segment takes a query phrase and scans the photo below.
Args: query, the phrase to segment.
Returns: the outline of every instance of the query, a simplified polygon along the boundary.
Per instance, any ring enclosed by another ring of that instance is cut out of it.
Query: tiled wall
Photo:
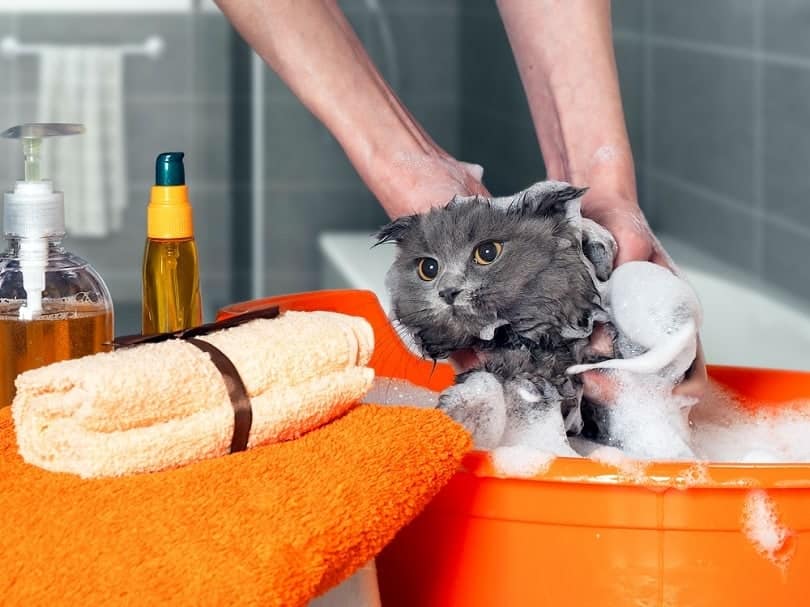
[[[373,231],[387,221],[385,214],[356,173],[338,144],[329,133],[300,103],[273,72],[265,70],[265,130],[266,244],[266,294],[314,289],[319,286],[320,257],[317,246],[317,236],[321,231],[351,229]],[[396,51],[397,70],[392,69],[390,57],[386,52],[379,18],[364,0],[347,0],[340,4],[368,52],[385,77],[394,84],[397,93],[435,140],[452,154],[460,154],[459,142],[458,27],[459,1],[453,0],[402,2],[391,0],[382,1]]]
[[[154,174],[154,159],[159,152],[178,150],[186,152],[186,171],[194,209],[206,313],[209,319],[217,307],[230,300],[228,278],[231,261],[229,224],[231,219],[230,143],[230,112],[229,49],[231,30],[223,17],[215,13],[138,15],[3,14],[0,18],[0,35],[13,34],[22,42],[73,45],[139,43],[153,35],[162,36],[166,48],[160,58],[128,57],[125,63],[125,131],[129,195],[123,232],[99,239],[67,238],[67,248],[88,260],[104,277],[116,303],[117,333],[139,331],[140,270],[145,234],[145,208]],[[0,58],[0,121],[7,126],[37,119],[38,65],[37,57]],[[18,146],[11,142],[0,142],[0,185],[6,190],[21,173]]]
[[[710,1],[614,0],[615,40],[623,82],[624,99],[631,131],[639,133],[634,146],[640,170],[642,199],[655,229],[675,235],[794,296],[810,299],[810,183],[810,2],[803,0],[714,0]]]
[[[463,1],[459,24],[460,34],[459,41],[461,101],[461,151],[463,159],[481,164],[484,168],[484,183],[494,195],[510,194],[544,178],[545,170],[520,79],[507,37],[494,2],[487,0]]]

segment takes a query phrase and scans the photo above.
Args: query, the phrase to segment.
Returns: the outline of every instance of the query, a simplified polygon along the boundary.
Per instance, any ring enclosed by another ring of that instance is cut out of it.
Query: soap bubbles
[[[631,478],[642,478],[646,468],[652,461],[673,461],[694,462],[682,481],[687,485],[704,483],[708,477],[707,463],[767,464],[810,463],[810,402],[779,406],[747,407],[720,386],[712,385],[703,399],[695,405],[692,399],[670,394],[673,384],[662,378],[624,374],[620,380],[616,399],[610,407],[610,437],[606,445],[578,437],[566,437],[561,425],[559,409],[555,408],[526,420],[526,424],[510,426],[504,434],[504,440],[491,451],[494,468],[503,476],[530,477],[544,473],[557,457],[586,457],[618,469]],[[435,408],[440,394],[401,379],[378,377],[362,402]]]

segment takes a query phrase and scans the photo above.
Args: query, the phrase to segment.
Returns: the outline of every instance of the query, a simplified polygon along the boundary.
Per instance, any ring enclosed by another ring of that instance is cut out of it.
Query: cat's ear
[[[375,235],[377,242],[374,246],[388,242],[394,242],[399,243],[414,225],[417,219],[417,215],[410,215],[401,217],[382,227]]]
[[[541,182],[520,193],[514,203],[513,209],[523,214],[532,214],[549,215],[566,212],[566,205],[569,201],[577,199],[584,195],[588,188],[579,188],[563,182]]]

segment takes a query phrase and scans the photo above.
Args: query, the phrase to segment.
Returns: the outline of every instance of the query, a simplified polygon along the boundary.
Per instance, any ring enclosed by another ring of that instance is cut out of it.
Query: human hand
[[[447,205],[455,195],[463,196],[478,195],[492,197],[482,181],[483,169],[480,165],[463,162],[441,153],[421,154],[416,155],[399,153],[381,165],[381,170],[388,170],[384,179],[385,187],[379,189],[378,197],[382,205],[393,218],[405,215],[425,213],[432,207]]]
[[[643,213],[634,200],[589,190],[582,201],[582,214],[607,228],[614,237],[618,245],[616,266],[631,261],[651,261],[667,268],[677,275],[682,275],[650,228]],[[673,390],[673,394],[700,399],[708,386],[708,379],[702,346],[698,337],[696,358],[684,378]],[[582,375],[585,397],[593,403],[607,404],[614,400],[616,387],[611,375],[599,370],[591,370]],[[613,356],[612,341],[603,327],[596,326],[591,341],[590,348],[593,353]]]

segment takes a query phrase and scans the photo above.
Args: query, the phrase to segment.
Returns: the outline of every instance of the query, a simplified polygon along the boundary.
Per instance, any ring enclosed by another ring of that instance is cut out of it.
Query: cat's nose
[[[439,295],[446,303],[451,304],[455,301],[456,297],[461,293],[461,289],[450,287],[452,288],[446,288],[439,291]]]

